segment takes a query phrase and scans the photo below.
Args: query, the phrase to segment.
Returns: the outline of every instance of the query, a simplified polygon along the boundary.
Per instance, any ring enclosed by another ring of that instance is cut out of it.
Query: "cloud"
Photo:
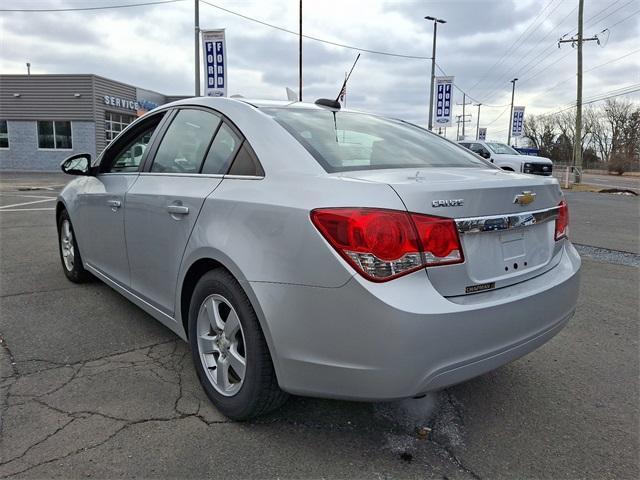
[[[426,57],[431,56],[433,24],[423,19],[428,14],[448,20],[438,28],[437,62],[476,101],[482,101],[481,123],[502,138],[509,120],[504,107],[511,99],[511,79],[517,76],[516,103],[526,105],[528,114],[552,111],[575,100],[575,53],[567,43],[558,50],[557,41],[562,34],[574,34],[576,21],[575,3],[561,0],[380,0],[336,0],[304,1],[304,32],[309,35],[364,48]],[[94,73],[167,94],[191,94],[193,90],[193,1],[172,4],[88,12],[0,13],[0,68],[3,73],[24,73],[26,60],[32,63],[32,73]],[[201,3],[201,28],[227,28],[230,92],[250,97],[285,98],[285,87],[298,88],[298,37],[243,19]],[[399,117],[422,125],[426,125],[430,60],[394,58],[364,52],[348,86],[348,107]],[[592,35],[611,25],[606,46],[598,47],[593,41],[584,45],[585,98],[640,81],[640,55],[636,53],[616,61],[621,56],[638,49],[639,17],[633,4],[600,0],[587,3],[585,14],[585,35]],[[304,39],[304,94],[305,100],[334,96],[358,52]],[[225,8],[295,31],[298,27],[298,0],[207,0]],[[96,5],[96,1],[32,0],[27,8],[56,8]],[[129,2],[133,0],[99,0],[102,5]],[[471,125],[475,126],[476,107],[468,110],[473,114]],[[456,103],[462,102],[461,93],[456,91]]]

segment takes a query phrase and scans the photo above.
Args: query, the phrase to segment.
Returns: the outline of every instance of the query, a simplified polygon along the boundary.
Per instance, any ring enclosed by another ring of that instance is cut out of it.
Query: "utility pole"
[[[464,114],[462,115],[457,115],[456,118],[457,127],[456,138],[456,142],[460,140],[460,125],[462,122],[463,129],[463,133],[464,131],[464,127],[465,123],[468,123],[472,121],[465,118],[472,115],[468,114]],[[464,137],[464,132],[463,135]]]
[[[195,74],[195,96],[198,97],[201,95],[200,88],[200,45],[199,38],[200,34],[199,21],[199,0],[195,0],[194,7],[194,46]]]
[[[576,184],[581,182],[582,153],[582,105],[583,55],[582,51],[583,43],[587,41],[595,41],[600,43],[597,35],[587,38],[583,38],[583,26],[584,0],[579,0],[578,17],[578,30],[577,37],[566,39],[561,38],[558,42],[558,48],[563,43],[571,43],[572,47],[577,47],[577,87],[576,110],[575,133],[573,152],[573,163],[576,168],[574,180]]]
[[[303,74],[302,45],[302,39],[303,41],[302,32],[302,0],[299,0],[299,100],[301,103],[303,98],[302,95],[302,86],[303,82],[302,78]]]
[[[467,103],[466,100],[466,94],[467,93],[463,92],[463,100],[462,104],[458,103],[458,105],[462,105],[463,111],[462,116],[463,118],[467,116],[465,113],[465,109],[466,105],[470,105],[472,103]],[[465,123],[463,123],[462,128],[462,136],[464,140],[465,134]]]
[[[29,62],[26,63],[27,70],[27,74],[30,75],[30,71],[31,63]]]
[[[479,140],[479,127],[480,113],[480,109],[482,105],[482,103],[478,103],[473,105],[478,107],[477,119],[476,134],[476,140]]]
[[[445,24],[446,20],[433,17],[429,16],[425,16],[425,20],[433,21],[434,30],[433,31],[432,56],[431,61],[430,93],[429,107],[428,112],[429,117],[428,120],[428,128],[430,131],[433,130],[433,114],[434,92],[435,75],[436,55],[437,24],[440,23]]]
[[[513,114],[514,101],[515,89],[515,84],[518,79],[519,78],[515,78],[510,81],[512,84],[512,93],[510,111],[510,113],[508,135],[507,145],[510,145],[511,137],[512,126]]]

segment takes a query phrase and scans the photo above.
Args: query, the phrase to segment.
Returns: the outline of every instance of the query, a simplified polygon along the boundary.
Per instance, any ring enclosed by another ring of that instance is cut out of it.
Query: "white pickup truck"
[[[519,153],[511,147],[503,143],[477,140],[473,141],[465,140],[457,142],[461,145],[495,164],[505,170],[531,174],[548,176],[552,174],[553,165],[550,159],[543,157],[527,155],[523,155]]]

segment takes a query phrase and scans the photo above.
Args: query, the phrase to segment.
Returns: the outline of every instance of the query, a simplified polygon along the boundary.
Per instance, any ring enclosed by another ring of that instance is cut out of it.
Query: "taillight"
[[[425,267],[463,262],[462,250],[455,222],[451,219],[409,213],[400,211],[370,208],[329,208],[312,210],[311,220],[325,238],[347,262],[366,278],[373,281],[386,281]]]
[[[568,206],[563,199],[558,206],[558,215],[555,222],[555,237],[554,235],[556,241],[566,237],[568,237],[569,223],[569,215]]]

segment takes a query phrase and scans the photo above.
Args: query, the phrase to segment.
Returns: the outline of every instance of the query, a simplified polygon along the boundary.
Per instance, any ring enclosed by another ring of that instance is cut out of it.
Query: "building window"
[[[9,148],[8,128],[8,124],[6,120],[0,120],[0,149],[4,148],[5,149]]]
[[[71,121],[37,121],[38,139],[38,148],[43,149],[72,149],[72,138]]]
[[[115,138],[126,126],[133,122],[136,117],[129,115],[116,113],[107,111],[105,114],[105,138],[108,143]]]

